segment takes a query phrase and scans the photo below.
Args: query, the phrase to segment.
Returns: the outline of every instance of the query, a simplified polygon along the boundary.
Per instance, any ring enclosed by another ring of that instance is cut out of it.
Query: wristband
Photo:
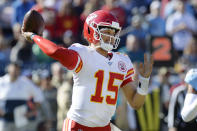
[[[35,36],[34,32],[30,37],[30,38],[33,42],[33,37]]]
[[[141,76],[140,74],[139,77],[139,84],[137,88],[137,93],[141,95],[147,95],[148,93],[148,89],[149,81],[150,77],[146,78]]]

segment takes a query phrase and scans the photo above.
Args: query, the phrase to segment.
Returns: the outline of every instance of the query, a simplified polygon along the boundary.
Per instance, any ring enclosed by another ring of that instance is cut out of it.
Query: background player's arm
[[[129,103],[134,109],[138,109],[143,106],[145,99],[146,94],[148,93],[148,89],[149,79],[152,71],[153,63],[153,58],[151,55],[150,60],[147,59],[147,55],[145,53],[144,58],[144,64],[140,63],[139,70],[139,84],[137,88],[135,82],[130,82],[123,86],[123,92],[126,98]]]
[[[33,33],[29,32],[23,32],[23,35],[27,40],[32,42],[32,41],[36,43],[45,54],[51,57],[56,60],[57,60],[68,69],[73,70],[76,66],[78,62],[79,56],[77,52],[73,50],[70,50],[66,48],[58,46],[52,42],[48,40],[43,38],[43,37],[37,35],[33,35]]]
[[[188,87],[188,91],[186,95],[183,108],[181,112],[181,115],[184,121],[187,122],[191,121],[192,120],[197,117],[197,92],[193,89],[191,85],[187,85]]]

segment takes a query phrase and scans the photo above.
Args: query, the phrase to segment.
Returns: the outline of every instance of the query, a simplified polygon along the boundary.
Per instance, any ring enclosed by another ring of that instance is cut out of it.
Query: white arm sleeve
[[[186,122],[188,122],[194,119],[197,115],[197,95],[195,94],[190,93],[186,95],[183,108],[181,112],[182,119]]]

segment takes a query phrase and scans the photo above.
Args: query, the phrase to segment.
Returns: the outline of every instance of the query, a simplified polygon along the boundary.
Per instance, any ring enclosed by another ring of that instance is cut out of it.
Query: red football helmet
[[[109,12],[108,11],[100,10],[99,10],[92,13],[87,17],[85,22],[84,25],[84,36],[88,42],[95,44],[99,42],[100,42],[100,46],[105,50],[109,51],[117,48],[120,41],[119,35],[121,28],[119,25],[117,18]],[[103,29],[107,29],[105,28],[110,29],[115,29],[115,36],[113,36],[101,33],[100,30]],[[105,43],[102,38],[101,35],[109,36],[110,38],[110,42],[108,43]],[[109,43],[112,41],[112,39],[114,39],[114,43],[112,44]]]

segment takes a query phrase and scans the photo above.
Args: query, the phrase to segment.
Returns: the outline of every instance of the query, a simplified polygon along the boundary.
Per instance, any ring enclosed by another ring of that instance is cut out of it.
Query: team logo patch
[[[119,61],[118,63],[118,67],[120,71],[125,72],[127,70],[126,65],[123,61]]]

